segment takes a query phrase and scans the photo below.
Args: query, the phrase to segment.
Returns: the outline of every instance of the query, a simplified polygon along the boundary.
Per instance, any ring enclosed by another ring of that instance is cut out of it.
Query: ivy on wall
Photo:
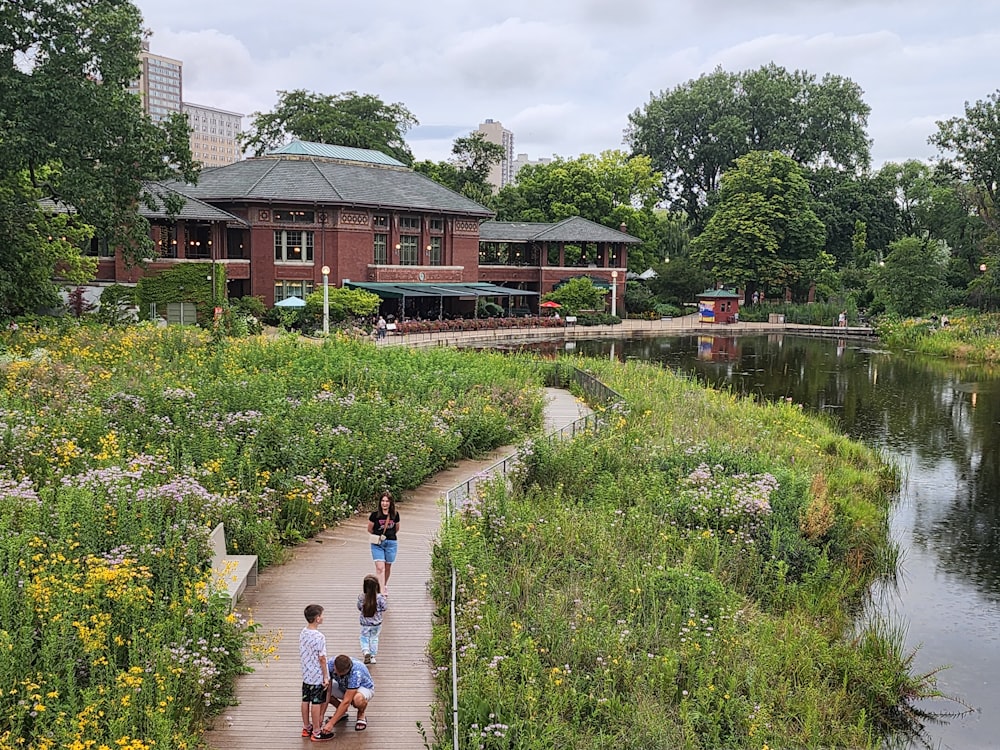
[[[213,294],[212,282],[213,276],[213,263],[183,263],[163,271],[154,276],[147,276],[140,279],[136,287],[136,296],[140,319],[150,319],[152,304],[156,305],[158,315],[166,314],[166,304],[174,302],[189,302],[196,305],[198,323],[203,325],[212,320],[214,305],[220,305],[225,301],[226,279],[224,265],[214,264],[215,289]]]

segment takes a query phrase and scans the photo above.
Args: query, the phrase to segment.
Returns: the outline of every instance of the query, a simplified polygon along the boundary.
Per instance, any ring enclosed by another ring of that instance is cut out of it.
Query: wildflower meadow
[[[86,326],[47,330],[24,326],[0,339],[0,748],[103,750],[197,747],[205,717],[231,702],[233,678],[273,652],[275,637],[231,609],[213,581],[208,536],[215,523],[225,522],[230,551],[258,555],[262,566],[280,560],[284,548],[353,513],[384,487],[399,491],[415,486],[454,459],[513,442],[540,426],[543,407],[540,369],[532,359],[441,350],[411,351],[342,340],[314,344],[293,338],[214,341],[196,329],[143,326],[113,330]]]
[[[601,411],[603,427],[569,442],[533,441],[508,480],[483,483],[479,495],[455,511],[435,551],[435,588],[442,615],[432,645],[442,699],[451,703],[451,652],[447,616],[453,566],[457,573],[458,741],[467,750],[510,748],[676,748],[680,749],[836,747],[877,748],[889,732],[908,725],[908,700],[934,691],[933,677],[910,675],[911,654],[903,653],[898,628],[858,617],[872,581],[895,576],[898,552],[888,538],[887,509],[900,477],[889,462],[790,404],[766,405],[709,390],[649,364],[587,361],[585,367],[626,399]]]

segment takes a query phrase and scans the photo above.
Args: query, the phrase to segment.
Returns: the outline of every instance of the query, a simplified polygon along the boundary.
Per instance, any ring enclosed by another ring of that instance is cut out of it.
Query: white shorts
[[[336,681],[331,681],[331,695],[339,701],[344,698],[345,693],[339,687]],[[374,690],[366,687],[359,687],[355,691],[369,701],[373,698]]]

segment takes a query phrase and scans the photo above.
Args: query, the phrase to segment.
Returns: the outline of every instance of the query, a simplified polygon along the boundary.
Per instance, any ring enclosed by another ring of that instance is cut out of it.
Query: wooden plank
[[[331,659],[341,652],[360,657],[357,599],[364,575],[375,572],[367,539],[367,515],[374,507],[370,508],[292,549],[288,562],[259,571],[256,590],[247,590],[237,607],[258,623],[263,633],[279,637],[276,656],[237,680],[236,693],[240,704],[223,711],[203,737],[208,746],[217,750],[281,750],[301,747],[310,741],[301,737],[300,698],[301,676],[298,655],[298,635],[304,625],[303,608],[314,601],[325,606],[323,630]],[[462,460],[406,494],[397,507],[401,515],[398,556],[389,581],[389,608],[384,619],[377,664],[370,667],[377,689],[367,712],[368,730],[355,732],[355,712],[351,709],[349,722],[336,727],[337,737],[331,745],[338,748],[378,747],[382,750],[414,750],[425,746],[417,724],[425,728],[429,743],[434,743],[431,707],[435,702],[432,668],[427,654],[434,608],[429,592],[432,548],[442,521],[441,493],[470,479],[516,450],[511,447],[496,450],[479,460]],[[546,389],[546,432],[563,427],[589,411],[575,397],[558,389]]]

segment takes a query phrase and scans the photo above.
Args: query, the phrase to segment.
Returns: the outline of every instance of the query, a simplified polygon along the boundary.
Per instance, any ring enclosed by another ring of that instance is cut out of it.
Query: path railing
[[[575,384],[583,393],[587,402],[605,407],[624,402],[624,397],[590,374],[574,366],[560,363],[555,366],[547,379],[547,385],[559,387]],[[475,477],[444,492],[445,522],[446,528],[455,512],[474,497],[479,482],[498,476],[505,477],[522,464],[524,448],[489,466]],[[449,607],[451,654],[452,697],[452,733],[454,750],[459,750],[459,711],[458,692],[456,599],[457,595],[457,570],[451,565],[451,589]],[[563,427],[546,434],[544,439],[554,442],[574,438],[582,432],[593,432],[607,424],[601,415],[592,412]]]

